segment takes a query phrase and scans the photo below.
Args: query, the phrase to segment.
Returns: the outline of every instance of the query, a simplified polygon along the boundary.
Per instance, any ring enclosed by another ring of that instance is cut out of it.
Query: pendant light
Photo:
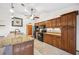
[[[11,7],[10,12],[13,13],[14,13],[13,7],[14,9],[13,3],[11,3]]]

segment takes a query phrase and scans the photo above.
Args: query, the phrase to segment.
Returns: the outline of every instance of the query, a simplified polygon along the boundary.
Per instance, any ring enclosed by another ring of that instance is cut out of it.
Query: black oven
[[[38,40],[42,41],[43,43],[44,32],[45,34],[46,30],[45,26],[40,26],[39,32],[38,35]]]

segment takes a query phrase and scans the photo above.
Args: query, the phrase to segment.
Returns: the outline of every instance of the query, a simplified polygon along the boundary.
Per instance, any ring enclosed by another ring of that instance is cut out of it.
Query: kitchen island
[[[3,51],[3,55],[33,55],[34,53],[34,39],[32,37],[23,35],[17,35],[11,34],[6,37],[1,41],[0,42],[1,43],[0,46],[3,46],[1,48],[5,47],[6,48],[2,50],[5,50]]]

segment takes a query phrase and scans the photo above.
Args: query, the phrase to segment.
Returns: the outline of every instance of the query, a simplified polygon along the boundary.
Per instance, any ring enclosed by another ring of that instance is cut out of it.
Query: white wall
[[[77,46],[76,47],[79,52],[79,14],[77,17],[77,32],[76,30],[77,36],[76,44]]]

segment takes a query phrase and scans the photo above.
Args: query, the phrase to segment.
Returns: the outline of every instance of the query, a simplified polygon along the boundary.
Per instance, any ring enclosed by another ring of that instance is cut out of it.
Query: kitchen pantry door
[[[27,27],[27,29],[28,35],[32,35],[32,24],[28,24]]]

